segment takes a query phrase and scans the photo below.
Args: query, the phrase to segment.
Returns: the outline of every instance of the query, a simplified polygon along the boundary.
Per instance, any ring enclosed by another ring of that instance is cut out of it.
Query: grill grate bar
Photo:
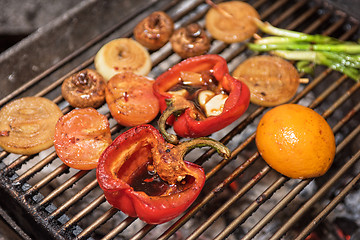
[[[52,192],[47,195],[39,204],[39,207],[42,207],[47,204],[62,193],[69,188],[87,174],[89,171],[82,170],[82,171],[77,172],[76,174],[71,177],[65,182]]]
[[[340,203],[352,189],[359,181],[360,179],[360,172],[356,177],[352,179],[336,197],[319,213],[317,217],[313,219],[309,225],[301,232],[295,240],[305,239],[315,228],[321,221],[323,219]],[[358,151],[358,152],[353,158],[355,159],[360,157],[360,151]]]
[[[119,224],[111,231],[104,237],[103,236],[102,240],[109,240],[113,238],[118,234],[128,227],[130,224],[136,220],[136,218],[128,217],[126,219]]]
[[[336,108],[337,108],[343,103],[354,93],[358,90],[360,86],[360,82],[358,82],[354,84],[345,94],[340,97],[338,101],[336,101],[336,104],[335,104],[323,114],[327,116],[334,112]]]
[[[322,16],[319,20],[315,22],[304,31],[305,32],[309,32],[313,31],[325,21],[327,21],[331,15],[332,14],[328,13]],[[213,174],[224,165],[226,164],[223,159],[223,161],[220,163],[215,167],[207,174],[207,178],[208,178]],[[175,232],[175,230],[179,228],[181,226],[178,226],[174,229],[172,229],[168,232],[166,232],[163,234],[161,239],[164,239],[171,235]],[[328,34],[330,34],[342,25],[340,24],[334,24],[336,25],[332,25],[326,32]],[[255,135],[252,135],[249,139],[253,140]],[[184,223],[185,223],[188,218],[187,218],[183,221],[180,221]],[[320,81],[320,80],[324,79],[325,76],[322,77],[324,78],[320,78],[318,84]],[[311,87],[315,87],[317,85],[315,84]],[[309,88],[308,91],[309,91],[313,88]],[[205,205],[205,203],[204,203],[200,205]],[[211,224],[209,219],[209,223],[207,224]],[[343,21],[339,21],[342,23],[343,23]],[[178,222],[174,224],[175,226]],[[208,222],[204,223],[205,224]]]
[[[261,19],[265,19],[267,18],[274,12],[287,2],[289,0],[278,0],[278,1],[271,5],[266,11],[261,14],[260,15]]]
[[[360,151],[358,151],[356,155],[353,156],[350,160],[345,163],[343,167],[339,169],[333,177],[327,182],[306,202],[304,204],[292,217],[289,221],[288,221],[272,236],[271,240],[278,239],[285,234],[288,229],[299,220],[301,216],[307,212],[313,204],[319,200],[340,178],[354,163],[356,163],[359,158]],[[342,141],[342,144],[337,147],[336,152],[338,152],[343,149],[343,147],[355,137],[360,131],[360,125],[355,130]],[[308,179],[304,181],[309,181]]]
[[[223,210],[222,207],[220,211],[219,209],[209,220],[202,224],[202,225],[201,229],[197,229],[198,232],[194,233],[194,237],[198,236],[200,232],[206,229],[206,226],[211,225],[215,218],[221,214]],[[326,17],[322,17],[319,22],[315,22],[313,25],[309,26],[305,32],[307,32],[315,30],[320,24],[321,23],[329,18],[330,14],[326,14]],[[338,21],[342,24],[335,24],[330,27],[326,32],[327,34],[331,34],[333,32],[343,24],[344,19],[343,17],[341,21]],[[251,214],[251,210],[249,214],[246,214],[247,211],[244,211],[242,215],[238,217],[241,219],[234,223],[234,228],[239,224],[243,222],[245,220],[240,217],[244,215],[247,216]],[[232,229],[227,232],[224,230],[220,236],[222,237],[226,236],[234,230]],[[331,93],[329,90],[328,92],[323,94],[322,99],[323,101],[325,98],[325,96]],[[342,77],[340,82],[347,78],[346,77]],[[169,236],[175,231],[170,231],[168,235]],[[251,141],[253,139],[255,135],[250,136]],[[293,196],[295,196],[299,193],[294,193]],[[214,168],[212,170],[217,169],[215,168],[221,164],[221,163]],[[318,80],[322,80],[324,78],[322,78]],[[318,98],[318,102],[321,101]],[[306,184],[302,187],[304,187],[308,184]],[[227,227],[231,229],[231,226]],[[315,87],[315,83],[314,86],[312,87]],[[226,209],[226,207],[223,208]],[[309,91],[311,90],[310,88]],[[255,209],[258,207],[254,208]]]
[[[330,35],[342,26],[343,26],[344,23],[346,19],[346,16],[344,15],[342,15],[341,18],[336,21],[332,26],[322,33],[322,35]]]
[[[276,207],[271,210],[263,219],[259,221],[256,225],[244,238],[246,239],[250,239],[256,235],[271,219],[291,202],[299,193],[303,189],[313,180],[311,179],[307,179],[302,181],[285,197],[278,203]],[[336,182],[344,173],[347,170],[357,161],[355,160],[349,164],[350,166],[345,167],[338,171],[338,175],[336,175],[325,185],[320,189],[324,189],[320,192],[319,190],[313,197],[314,199],[316,195],[316,200],[312,201],[308,200],[306,204],[310,204],[306,209],[310,208],[314,202],[318,201],[321,196],[331,188]],[[219,234],[216,239],[223,239],[234,231],[237,226],[245,221],[243,215],[249,216],[253,211],[249,212],[249,214],[244,214],[249,210],[247,209],[240,215]],[[289,228],[291,226],[299,220],[299,217],[303,215],[307,211],[302,208],[298,210],[299,215],[297,219],[293,219],[293,216],[287,223],[289,226],[285,228],[285,226],[278,231],[278,234],[273,236],[273,239],[276,239],[282,236]],[[360,131],[360,126],[359,126],[350,134],[337,146],[336,153],[340,152]],[[253,208],[255,211],[258,206],[256,206],[260,203],[256,200],[248,208]],[[270,186],[268,190],[273,187],[273,191],[264,195],[267,196],[272,195],[278,188]],[[287,178],[281,177],[278,180],[281,182]],[[290,226],[290,220],[292,222]]]
[[[146,225],[137,233],[132,237],[129,239],[132,240],[144,239],[142,238],[156,226],[152,225],[146,224],[148,225]]]
[[[9,165],[7,167],[5,170],[5,172],[10,172],[14,171],[20,167],[25,162],[32,158],[32,156],[21,156]]]
[[[307,1],[299,1],[295,3],[278,17],[273,21],[272,22],[273,25],[276,26],[280,24],[282,22],[287,18],[288,18],[293,14],[299,9],[304,6]],[[311,11],[310,15],[312,15],[314,13]],[[307,13],[304,13],[305,16],[306,16]],[[305,18],[306,18],[309,16],[305,17]],[[318,5],[317,8],[319,7]],[[315,7],[314,9],[316,9]],[[308,12],[310,12],[309,10]]]
[[[100,217],[92,224],[85,229],[78,235],[77,234],[77,239],[83,239],[85,238],[94,231],[105,222],[118,212],[118,210],[112,207]]]
[[[249,240],[253,238],[262,228],[272,220],[274,216],[278,213],[290,202],[305,188],[308,183],[308,181],[301,181],[300,183],[295,186],[293,190],[284,197],[278,204],[253,227],[243,238],[243,240]],[[284,182],[288,179],[284,177],[280,177],[277,181]],[[230,234],[232,230],[229,230],[227,234]],[[235,227],[237,226],[232,226],[232,229]]]
[[[248,235],[250,239],[263,227],[283,208],[299,193],[299,191],[303,189],[311,180],[305,180],[300,183],[299,188],[293,190],[292,194],[283,199],[284,201],[277,205],[277,207],[273,209],[273,211],[268,214],[269,217],[263,219],[258,223],[259,227],[254,230],[249,232],[245,237],[246,240]],[[344,102],[345,98],[347,98],[353,93],[357,90],[360,85],[360,83],[355,83],[351,89],[353,91],[349,91],[345,94],[328,109],[322,115],[326,118],[337,108]],[[236,220],[223,231],[219,236],[222,238],[226,236],[232,232],[234,228],[243,222],[242,215],[240,215],[237,220]],[[360,126],[352,132],[348,137],[348,139],[346,139],[338,146],[337,153],[341,149],[347,144],[359,133],[358,129]],[[341,128],[340,127],[350,118],[346,115],[333,129],[334,133]],[[349,113],[352,116],[356,114],[360,107],[358,103]],[[314,102],[318,103],[319,99],[325,100],[324,96],[319,96]],[[312,103],[309,107],[314,107]],[[329,188],[333,185],[329,185],[328,188]],[[343,76],[339,79],[341,79],[345,76]]]
[[[352,111],[349,111],[349,113],[345,115],[343,119],[342,119],[333,127],[333,131],[335,132],[339,131],[340,128],[353,117],[354,117],[357,112],[359,112],[360,108],[360,101],[359,103],[355,105]]]
[[[319,97],[313,101],[309,107],[311,108],[315,108],[322,102],[323,102],[326,97],[327,97],[343,83],[344,83],[348,76],[344,75],[338,79],[325,90],[325,91],[321,93]]]
[[[35,165],[20,176],[15,180],[15,184],[20,184],[20,183],[25,181],[31,177],[33,174],[38,172],[44,167],[56,158],[57,156],[55,152],[52,152],[52,153]]]
[[[64,164],[61,164],[61,165],[37,183],[25,192],[24,196],[28,196],[32,195],[47,184],[52,180],[58,176],[59,176],[69,170],[69,167]]]
[[[48,218],[53,219],[64,213],[67,209],[69,209],[72,205],[83,197],[93,189],[98,186],[97,180],[95,179],[87,185],[66,202],[59,207],[53,212],[48,216],[50,217]]]
[[[193,239],[197,239],[215,220],[229,208],[229,206],[233,204],[239,199],[267,174],[271,169],[269,166],[266,166],[257,174],[242,188],[238,192],[219,208],[210,216],[206,222],[202,223],[202,225],[198,228],[187,238],[188,240]],[[248,216],[255,211],[257,207],[256,204],[258,205],[267,199],[269,194],[266,192],[264,192],[263,195],[254,202],[255,204],[250,205],[242,214],[243,217]],[[285,182],[286,178],[279,178],[275,184],[271,185],[269,193],[271,193],[277,189]],[[238,224],[240,224],[243,219],[241,219]]]
[[[296,28],[307,19],[308,19],[316,13],[320,7],[319,5],[318,5],[314,7],[309,9],[299,17],[292,22],[286,29],[293,30]],[[311,32],[311,29],[307,29],[309,30],[304,30],[304,33],[308,33]]]
[[[91,202],[87,207],[82,210],[77,214],[70,220],[63,225],[62,228],[65,231],[70,227],[77,223],[79,221],[87,215],[91,213],[91,211],[98,207],[100,204],[106,201],[104,194],[101,194],[98,198]]]

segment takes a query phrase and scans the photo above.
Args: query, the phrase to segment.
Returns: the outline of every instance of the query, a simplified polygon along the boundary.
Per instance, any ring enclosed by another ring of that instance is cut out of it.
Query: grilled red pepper
[[[159,127],[161,132],[168,141],[176,143],[177,139],[174,135],[167,133],[165,129],[165,123],[172,125],[176,134],[182,137],[198,137],[207,136],[227,126],[239,118],[247,110],[250,100],[250,93],[248,87],[239,80],[232,77],[229,73],[226,60],[218,55],[208,54],[189,58],[177,64],[159,76],[154,83],[154,92],[160,102],[160,107],[162,114],[159,120]],[[198,112],[192,103],[188,100],[182,99],[169,92],[175,86],[182,84],[181,74],[185,72],[190,72],[199,73],[208,72],[217,80],[218,84],[228,95],[222,111],[219,115],[202,118],[199,118]],[[176,118],[171,116],[176,113]]]
[[[229,151],[225,146],[218,142],[209,138],[201,138],[195,139],[175,145],[166,142],[157,129],[150,125],[145,124],[133,128],[118,136],[108,148],[104,151],[99,160],[97,171],[97,179],[101,188],[103,189],[107,201],[114,207],[119,209],[128,215],[133,217],[137,217],[150,224],[159,224],[170,220],[176,217],[188,208],[193,202],[201,191],[205,181],[205,175],[201,166],[183,160],[184,155],[190,150],[196,147],[210,146],[216,149],[219,153],[225,157],[230,155]]]

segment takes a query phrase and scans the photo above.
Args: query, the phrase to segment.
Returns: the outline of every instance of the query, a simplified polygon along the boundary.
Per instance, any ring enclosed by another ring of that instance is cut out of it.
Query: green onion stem
[[[294,50],[315,51],[325,51],[338,52],[352,54],[360,54],[360,45],[355,45],[339,44],[335,45],[327,44],[314,44],[304,43],[272,44],[259,44],[249,43],[248,45],[251,50],[258,51],[262,51],[283,50]]]

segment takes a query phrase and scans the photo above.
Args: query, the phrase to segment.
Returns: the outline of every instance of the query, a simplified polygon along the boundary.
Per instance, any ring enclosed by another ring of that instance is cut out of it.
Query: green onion
[[[299,71],[308,73],[312,73],[314,64],[326,66],[336,71],[338,71],[357,81],[360,81],[360,46],[357,42],[343,41],[328,36],[318,35],[312,35],[285,29],[277,28],[266,22],[265,23],[258,19],[253,19],[261,31],[272,36],[257,39],[252,43],[248,43],[249,49],[259,52],[268,52],[271,54],[290,60],[297,61],[296,66]]]

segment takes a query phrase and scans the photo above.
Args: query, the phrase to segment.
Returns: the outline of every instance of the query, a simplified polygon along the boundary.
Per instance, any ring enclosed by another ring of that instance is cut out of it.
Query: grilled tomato
[[[80,109],[75,109],[61,117],[57,123],[55,132],[54,143],[55,149],[58,156],[66,165],[73,168],[83,170],[88,170],[96,168],[98,160],[101,154],[105,149],[112,142],[110,129],[108,119],[93,108],[84,108]]]
[[[105,93],[108,106],[111,114],[118,123],[124,126],[135,126],[141,124],[148,123],[154,119],[159,112],[159,104],[158,100],[153,93],[153,81],[143,76],[141,76],[131,72],[122,72],[114,76],[108,81]]]

